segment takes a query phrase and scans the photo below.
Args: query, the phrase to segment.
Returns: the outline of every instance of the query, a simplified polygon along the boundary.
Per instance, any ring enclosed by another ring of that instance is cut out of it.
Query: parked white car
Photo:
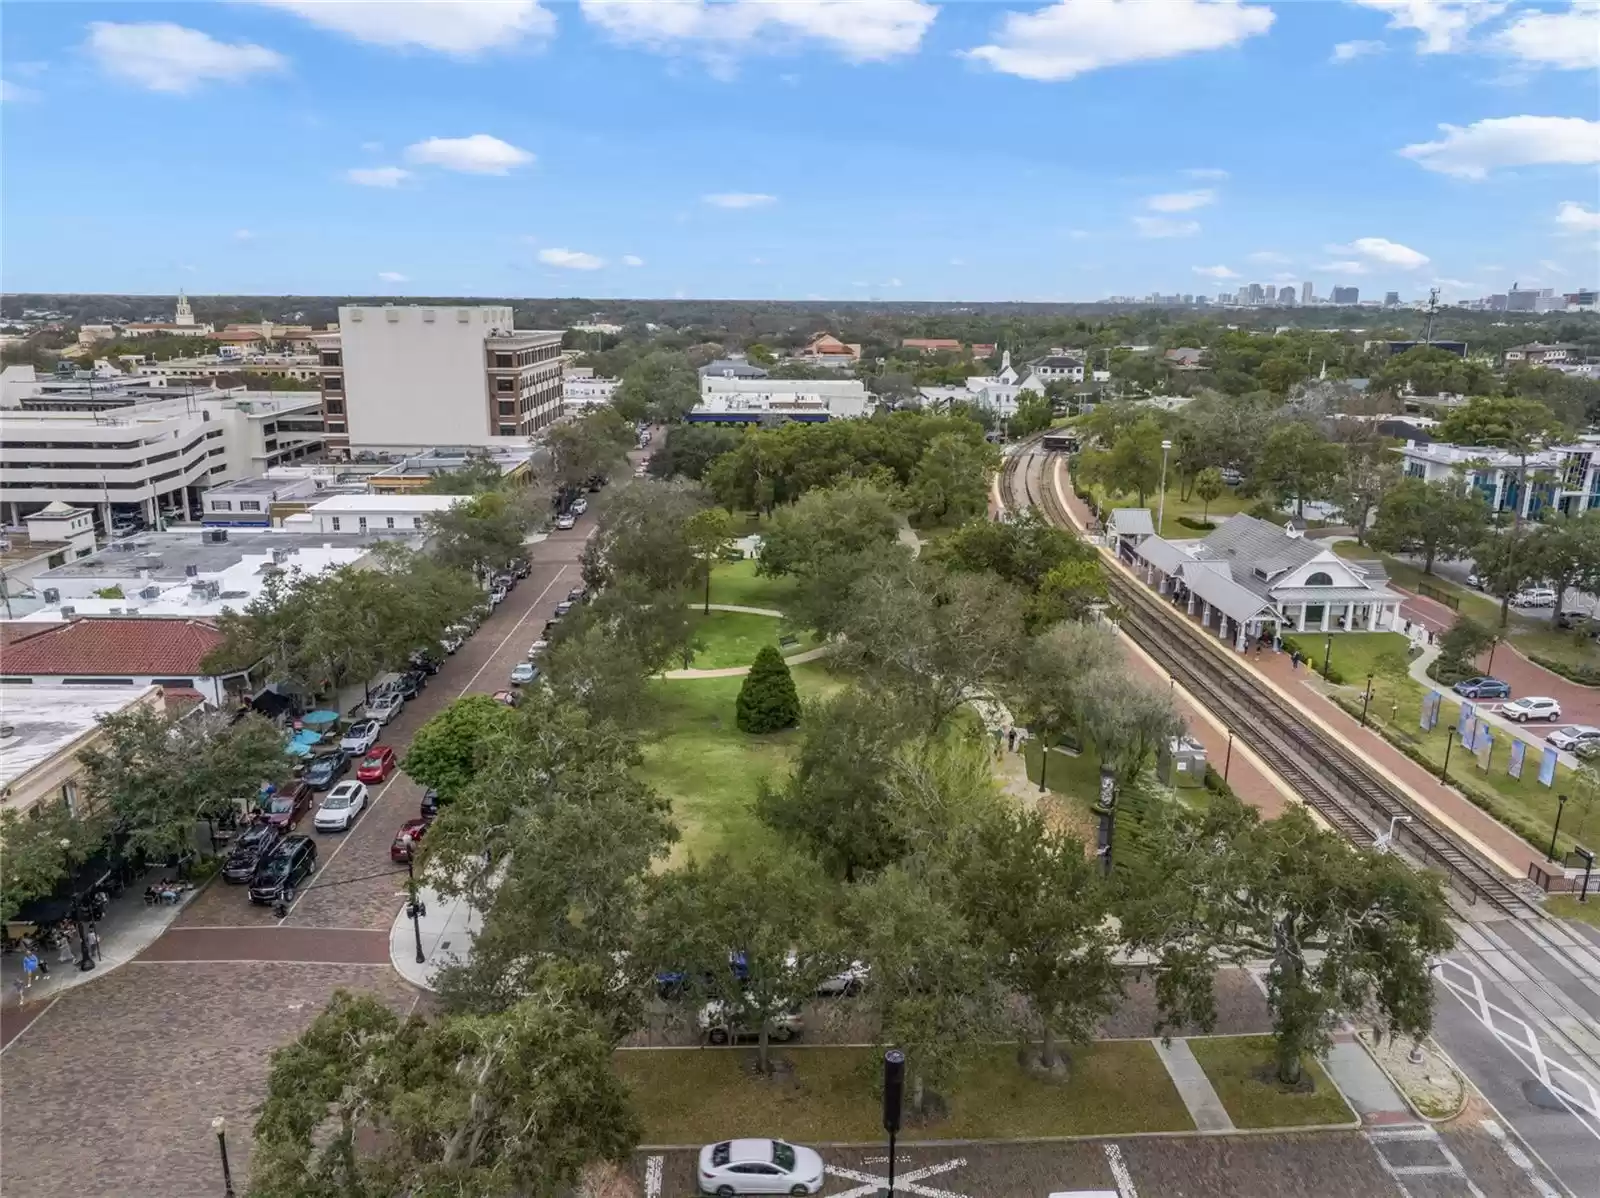
[[[1548,697],[1529,696],[1514,700],[1502,706],[1500,713],[1506,718],[1520,722],[1526,722],[1530,720],[1548,720],[1553,722],[1561,719],[1561,709],[1558,701]]]
[[[1523,590],[1514,595],[1511,601],[1512,605],[1518,607],[1553,607],[1556,603],[1556,594],[1553,588],[1547,587],[1530,587]]]
[[[587,509],[587,499],[580,497],[572,502],[569,510],[574,515],[581,515],[585,513]]]
[[[366,804],[368,796],[367,786],[359,781],[342,781],[330,790],[315,815],[313,823],[316,831],[347,831]]]
[[[818,996],[828,997],[853,996],[865,987],[870,973],[870,965],[859,961],[852,961],[846,968],[838,973],[824,979],[815,989]]]
[[[749,1040],[760,1036],[759,1020],[745,1018],[743,1012],[731,1011],[721,1000],[712,1000],[704,1005],[698,1015],[698,1025],[712,1045],[723,1045],[738,1040]],[[769,1037],[773,1042],[787,1042],[802,1033],[805,1023],[796,1009],[775,1014],[767,1020]]]
[[[530,646],[527,652],[527,659],[532,660],[540,656],[548,650],[549,646],[549,641],[542,638],[534,641]]]
[[[364,755],[379,739],[381,728],[380,723],[374,719],[368,719],[352,725],[340,741],[340,748],[353,757]]]
[[[386,725],[402,710],[405,701],[403,696],[397,693],[391,692],[373,698],[366,706],[366,714],[381,725]]]
[[[575,528],[576,521],[575,517],[570,514],[563,514],[556,520],[556,528],[559,530],[570,530]]]
[[[698,1165],[698,1184],[702,1192],[725,1198],[737,1194],[780,1194],[807,1195],[819,1193],[823,1184],[824,1167],[822,1159],[816,1150],[774,1139],[736,1139],[704,1146],[700,1151]]]
[[[1548,743],[1561,750],[1577,752],[1585,746],[1600,745],[1600,728],[1583,725],[1569,725],[1557,729],[1548,734],[1546,739]]]

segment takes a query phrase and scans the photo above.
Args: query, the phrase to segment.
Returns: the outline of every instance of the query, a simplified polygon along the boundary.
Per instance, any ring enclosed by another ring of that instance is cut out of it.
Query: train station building
[[[1379,562],[1348,560],[1335,555],[1330,547],[1266,521],[1242,514],[1233,516],[1202,540],[1169,541],[1149,531],[1149,513],[1144,509],[1120,509],[1112,513],[1107,529],[1119,554],[1156,592],[1185,603],[1188,611],[1241,649],[1259,635],[1297,632],[1398,631],[1403,596],[1387,587],[1387,574]]]

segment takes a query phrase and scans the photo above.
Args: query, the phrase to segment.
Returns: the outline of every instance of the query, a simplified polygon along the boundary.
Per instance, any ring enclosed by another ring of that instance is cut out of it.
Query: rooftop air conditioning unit
[[[60,609],[60,613],[63,619],[70,619],[76,615],[76,610],[74,606],[68,605],[63,605]]]
[[[120,606],[108,608],[108,614],[115,616],[122,615],[124,612],[124,608]]]
[[[284,549],[274,548],[271,552],[272,560],[274,564],[281,564],[288,558],[288,551]]]
[[[198,566],[194,564],[187,564],[184,569],[186,577],[193,578],[198,576]]]
[[[59,604],[61,597],[59,589],[55,588],[44,588],[42,592],[44,602],[48,605]]]
[[[151,600],[158,599],[161,594],[161,589],[157,586],[149,586],[141,589],[138,593],[140,598]]]

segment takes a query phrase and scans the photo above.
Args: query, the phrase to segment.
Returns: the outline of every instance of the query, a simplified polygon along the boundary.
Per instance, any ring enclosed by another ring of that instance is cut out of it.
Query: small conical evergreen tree
[[[736,704],[736,724],[741,731],[754,734],[766,733],[796,726],[800,717],[800,703],[796,688],[788,667],[775,647],[769,645],[762,648],[744,679]]]

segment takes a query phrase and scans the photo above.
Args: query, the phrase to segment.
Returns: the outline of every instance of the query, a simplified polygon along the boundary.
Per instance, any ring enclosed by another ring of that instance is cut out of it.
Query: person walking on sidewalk
[[[93,959],[97,962],[101,960],[101,944],[100,937],[96,929],[91,925],[87,930],[87,942]]]
[[[26,949],[22,961],[22,966],[24,977],[24,989],[31,989],[40,968],[40,962],[32,947]]]

